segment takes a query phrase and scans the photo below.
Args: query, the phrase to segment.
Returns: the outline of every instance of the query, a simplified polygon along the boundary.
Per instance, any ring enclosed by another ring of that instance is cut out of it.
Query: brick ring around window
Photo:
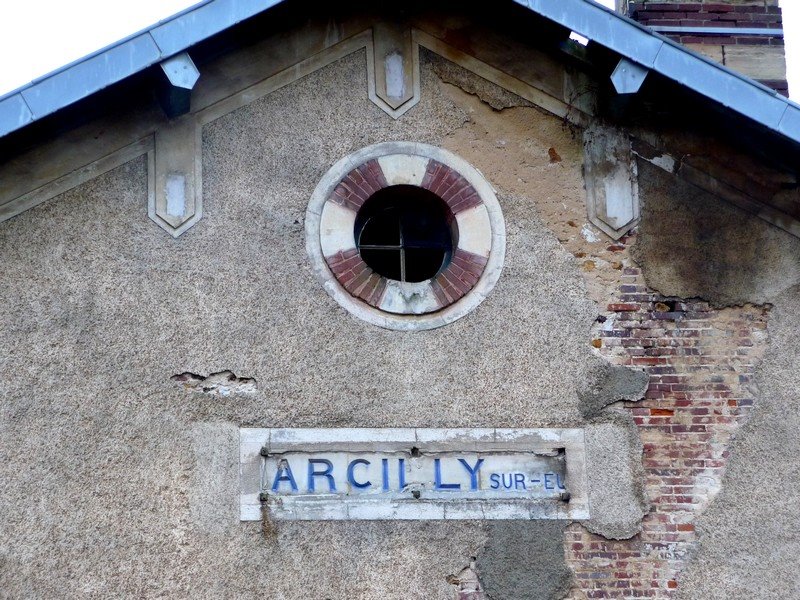
[[[412,142],[387,142],[364,148],[338,161],[324,176],[313,193],[306,214],[306,245],[315,272],[329,294],[351,313],[373,324],[394,330],[419,330],[439,327],[464,316],[482,302],[498,280],[505,255],[505,228],[501,210],[491,186],[477,170],[459,157],[438,147]]]

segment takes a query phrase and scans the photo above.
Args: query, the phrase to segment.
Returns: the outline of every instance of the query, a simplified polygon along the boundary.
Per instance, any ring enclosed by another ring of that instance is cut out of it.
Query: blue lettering
[[[495,490],[499,488],[500,486],[500,477],[497,473],[493,473],[490,475],[490,479],[491,483],[490,488]]]
[[[519,489],[521,487],[522,489],[526,489],[525,480],[525,474],[521,473],[516,473],[515,476],[515,489]]]
[[[347,470],[347,474],[348,482],[353,486],[359,489],[363,489],[371,487],[371,483],[369,480],[363,483],[357,482],[354,477],[354,467],[360,464],[367,466],[371,465],[370,461],[363,459],[355,459],[349,463]]]
[[[382,461],[382,491],[389,491],[389,463],[388,459],[383,458]]]
[[[461,484],[452,484],[442,483],[441,470],[441,459],[438,458],[434,460],[435,476],[435,490],[458,490],[461,488]]]
[[[555,489],[555,486],[551,478],[555,476],[553,473],[548,473],[544,474],[544,483],[545,489],[550,490]]]
[[[478,459],[474,467],[470,467],[468,463],[463,459],[459,459],[459,461],[464,467],[470,475],[471,479],[470,489],[474,491],[478,489],[478,479],[477,474],[483,463],[484,459],[480,458],[482,459]]]
[[[330,460],[322,459],[308,459],[308,492],[315,492],[315,477],[326,477],[329,485],[329,491],[333,492],[336,491],[335,481],[333,475],[332,476],[333,465]],[[319,472],[315,470],[315,465],[324,465],[325,469]]]
[[[399,481],[399,490],[402,491],[406,488],[405,470],[405,459],[398,459]]]
[[[514,484],[513,473],[512,474],[508,474],[508,482],[506,482],[506,474],[502,474],[501,476],[502,482],[503,487],[506,489],[510,489],[512,488]]]
[[[561,480],[561,476],[558,474],[556,474],[556,479],[557,485],[559,489],[566,490],[566,488],[563,481]]]
[[[297,492],[298,488],[288,461],[284,459],[279,462],[275,478],[271,489],[273,492],[277,492],[280,484],[283,481],[288,481],[291,487],[292,491]]]

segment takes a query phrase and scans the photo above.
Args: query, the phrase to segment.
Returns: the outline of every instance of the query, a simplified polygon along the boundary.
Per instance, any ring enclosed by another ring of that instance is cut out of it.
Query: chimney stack
[[[622,10],[635,20],[707,57],[760,82],[788,97],[782,17],[782,12],[777,0],[746,1],[738,0],[726,0],[685,2],[680,0],[638,1],[622,0]]]

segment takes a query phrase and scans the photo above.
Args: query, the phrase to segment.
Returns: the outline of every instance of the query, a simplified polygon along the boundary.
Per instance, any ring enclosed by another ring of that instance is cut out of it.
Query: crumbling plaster
[[[792,573],[798,570],[796,545],[791,536],[791,527],[797,520],[794,459],[800,449],[795,436],[796,365],[796,304],[800,242],[791,235],[647,163],[639,162],[639,180],[644,212],[639,234],[613,244],[584,225],[582,212],[547,185],[550,174],[579,159],[571,153],[570,130],[550,122],[551,129],[524,119],[521,108],[492,109],[475,97],[467,101],[472,119],[449,136],[445,144],[458,145],[465,157],[505,190],[522,194],[534,184],[545,193],[529,194],[533,209],[578,260],[590,294],[601,307],[613,297],[619,282],[619,271],[628,265],[640,264],[649,287],[669,297],[706,299],[719,308],[752,303],[775,307],[770,325],[770,349],[758,374],[757,403],[751,422],[740,431],[730,449],[731,461],[721,486],[717,483],[698,525],[699,543],[678,586],[682,598],[769,598],[791,596]],[[526,141],[539,149],[551,144],[553,161],[535,152],[518,161],[507,154],[525,146]],[[593,404],[589,393],[582,407],[591,413]],[[452,86],[444,86],[453,96],[461,93]],[[569,186],[569,177],[560,178],[561,186]],[[482,98],[496,108],[498,102]]]
[[[557,119],[528,106],[496,110],[436,77],[429,54],[422,54],[422,101],[402,119],[393,121],[365,98],[365,56],[361,51],[208,125],[203,132],[204,221],[175,242],[147,221],[145,160],[135,160],[0,225],[0,319],[5,324],[0,347],[3,377],[0,554],[0,587],[13,596],[168,595],[172,597],[259,594],[290,598],[452,598],[455,589],[444,578],[461,570],[477,554],[493,589],[507,589],[522,570],[540,564],[542,573],[565,573],[559,526],[517,563],[496,558],[507,541],[536,530],[537,525],[509,523],[495,530],[482,523],[283,523],[267,532],[236,519],[236,426],[582,426],[588,428],[587,452],[596,462],[589,488],[595,514],[588,527],[611,538],[634,535],[644,510],[636,464],[641,450],[634,427],[621,416],[597,416],[603,402],[636,396],[631,385],[610,385],[588,342],[602,285],[592,278],[587,286],[580,273],[595,270],[563,248],[571,241],[580,246],[580,223],[559,223],[554,234],[545,224],[553,214],[573,214],[583,201],[580,139]],[[472,162],[495,185],[507,220],[509,247],[503,276],[488,300],[466,319],[431,333],[387,332],[351,317],[326,295],[312,274],[304,248],[303,214],[316,181],[339,157],[371,143],[405,138],[444,146]],[[226,369],[259,382],[255,392],[225,396],[187,393],[169,377],[181,373],[218,373]],[[621,398],[598,399],[587,391],[605,388]],[[617,269],[610,253],[596,271]]]

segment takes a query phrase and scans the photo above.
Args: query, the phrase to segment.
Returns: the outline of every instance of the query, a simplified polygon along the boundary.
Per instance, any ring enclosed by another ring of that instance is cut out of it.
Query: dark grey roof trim
[[[194,44],[277,4],[282,0],[206,0],[148,28],[74,62],[0,97],[0,137],[7,134],[182,51]]]
[[[686,49],[649,29],[590,0],[514,0],[519,4],[626,57],[630,60],[667,77],[753,120],[767,128],[800,144],[800,107],[766,87]],[[247,18],[278,4],[282,0],[207,0],[160,23],[28,84],[0,98],[0,136],[7,134],[169,57]]]

